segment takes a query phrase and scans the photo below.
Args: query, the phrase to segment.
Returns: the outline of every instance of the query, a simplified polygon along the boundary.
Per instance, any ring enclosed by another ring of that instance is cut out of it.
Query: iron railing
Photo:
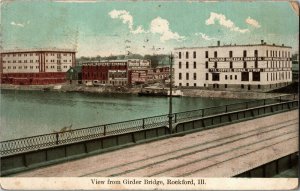
[[[168,115],[160,115],[151,117],[120,122],[77,129],[35,136],[11,140],[0,142],[0,152],[1,156],[6,156],[24,152],[32,151],[51,147],[83,141],[96,139],[102,137],[127,133],[137,131],[165,126],[168,126],[169,120]],[[297,95],[285,95],[276,97],[259,100],[243,102],[206,108],[182,112],[173,113],[172,123],[177,123],[208,116],[230,112],[245,109],[287,101],[295,100]]]

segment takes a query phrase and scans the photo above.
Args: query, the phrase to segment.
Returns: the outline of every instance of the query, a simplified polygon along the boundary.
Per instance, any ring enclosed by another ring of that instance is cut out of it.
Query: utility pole
[[[172,111],[172,66],[173,58],[172,51],[170,57],[169,55],[170,64],[169,77],[170,81],[170,85],[169,92],[170,90],[169,99],[169,116],[168,114],[169,120],[169,127],[171,135],[172,133],[172,120],[173,116]]]

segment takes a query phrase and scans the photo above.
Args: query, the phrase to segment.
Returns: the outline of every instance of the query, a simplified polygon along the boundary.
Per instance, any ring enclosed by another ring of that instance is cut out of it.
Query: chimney
[[[264,44],[264,40],[261,40],[261,44]]]
[[[220,46],[220,41],[217,41],[217,46]]]

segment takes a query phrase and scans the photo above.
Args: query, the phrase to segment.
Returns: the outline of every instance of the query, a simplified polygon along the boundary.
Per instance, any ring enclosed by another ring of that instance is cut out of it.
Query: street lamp
[[[172,54],[172,51],[169,57],[170,63],[169,77],[170,81],[170,85],[169,92],[170,90],[169,97],[169,116],[168,114],[169,120],[169,127],[171,135],[172,133],[172,120],[173,116],[172,111],[172,66],[173,58],[174,58]]]

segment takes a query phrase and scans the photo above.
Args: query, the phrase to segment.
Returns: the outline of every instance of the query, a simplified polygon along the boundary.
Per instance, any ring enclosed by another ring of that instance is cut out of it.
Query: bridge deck
[[[42,168],[14,175],[22,177],[55,177],[88,176],[102,177],[111,176],[121,176],[126,177],[133,176],[137,177],[142,176],[187,176],[220,177],[228,177],[236,175],[287,155],[298,151],[298,110],[292,111],[238,123],[195,133],[185,135],[134,146],[78,160]]]

